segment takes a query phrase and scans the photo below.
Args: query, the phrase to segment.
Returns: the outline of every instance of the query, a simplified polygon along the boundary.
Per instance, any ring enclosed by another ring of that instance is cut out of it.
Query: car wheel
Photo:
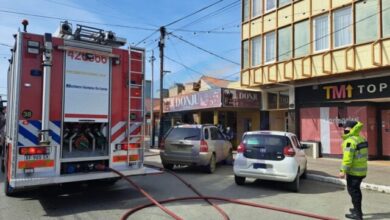
[[[244,177],[236,176],[235,174],[235,183],[238,185],[244,185],[245,183],[246,178]]]
[[[300,186],[300,182],[299,169],[298,172],[293,182],[290,183],[290,190],[294,192],[299,192]]]
[[[302,175],[301,176],[302,179],[306,179],[307,177],[307,162],[305,168],[305,169]]]
[[[213,155],[211,156],[209,164],[206,167],[206,172],[211,174],[212,173],[215,171],[216,167],[216,159],[215,154],[211,154]]]
[[[164,168],[164,169],[173,170],[174,165],[172,164],[162,163]]]
[[[232,165],[233,163],[233,154],[232,150],[230,150],[228,155],[226,159],[225,158],[224,163],[228,165]]]

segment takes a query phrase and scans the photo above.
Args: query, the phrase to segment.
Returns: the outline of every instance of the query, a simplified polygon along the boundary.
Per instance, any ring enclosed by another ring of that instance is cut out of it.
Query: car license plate
[[[266,169],[267,168],[266,164],[260,163],[254,163],[253,166],[254,169],[260,169],[258,168],[262,169]]]

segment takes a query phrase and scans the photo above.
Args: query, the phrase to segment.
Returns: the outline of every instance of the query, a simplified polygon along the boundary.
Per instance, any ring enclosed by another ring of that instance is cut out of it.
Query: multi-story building
[[[390,18],[390,0],[242,0],[242,60],[241,85],[245,87],[257,88],[263,92],[263,110],[261,119],[264,129],[289,130],[298,133],[302,140],[320,142],[322,154],[332,156],[340,156],[342,152],[340,147],[342,130],[339,126],[345,119],[358,119],[364,123],[363,134],[369,140],[369,154],[371,158],[383,157],[390,158]]]

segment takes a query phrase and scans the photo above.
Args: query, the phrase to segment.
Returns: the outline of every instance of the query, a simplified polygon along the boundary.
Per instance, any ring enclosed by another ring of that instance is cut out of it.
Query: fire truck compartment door
[[[94,54],[87,54],[82,52],[67,50],[66,52],[65,67],[65,86],[64,121],[67,122],[78,122],[83,121],[108,122],[109,100],[110,58],[102,55]]]

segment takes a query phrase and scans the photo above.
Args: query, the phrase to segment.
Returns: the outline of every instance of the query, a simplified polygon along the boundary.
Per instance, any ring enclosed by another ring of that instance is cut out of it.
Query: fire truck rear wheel
[[[8,179],[8,172],[5,172],[4,190],[4,192],[6,196],[10,196],[10,197],[15,195],[15,191],[13,187],[10,186]],[[6,164],[7,164],[7,160],[4,160],[4,167],[5,165],[4,170],[7,171],[8,171],[8,168]],[[3,152],[6,153],[7,153],[8,152]],[[4,154],[6,155],[8,154]]]

